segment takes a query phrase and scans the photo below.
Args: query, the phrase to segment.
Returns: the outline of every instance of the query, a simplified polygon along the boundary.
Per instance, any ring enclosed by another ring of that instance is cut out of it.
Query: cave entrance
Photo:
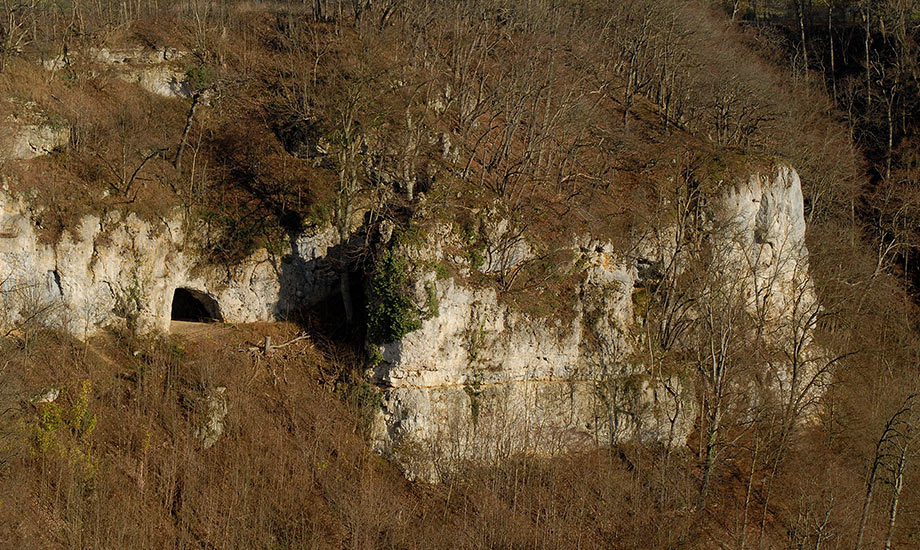
[[[176,288],[173,297],[171,312],[171,321],[195,322],[202,323],[218,321],[222,321],[218,303],[214,298],[206,293],[186,288]]]

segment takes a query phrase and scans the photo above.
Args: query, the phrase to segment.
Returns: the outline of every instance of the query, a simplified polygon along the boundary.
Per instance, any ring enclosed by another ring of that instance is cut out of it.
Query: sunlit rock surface
[[[466,462],[492,464],[519,453],[547,455],[562,450],[634,439],[673,446],[685,443],[696,416],[691,374],[682,377],[655,372],[641,360],[641,310],[646,291],[639,270],[659,267],[675,251],[641,242],[632,256],[617,254],[610,245],[585,238],[571,247],[585,274],[571,318],[532,318],[501,303],[494,290],[465,287],[453,279],[437,280],[431,275],[419,275],[417,302],[423,303],[422,285],[435,288],[439,315],[423,321],[420,329],[382,347],[371,377],[385,393],[375,432],[377,449],[400,461],[410,476],[436,481]],[[714,271],[738,283],[747,309],[764,316],[766,326],[780,334],[794,317],[817,308],[808,276],[801,184],[795,170],[781,165],[771,173],[756,174],[722,192],[708,214],[708,241],[716,252]],[[410,252],[417,265],[442,261],[442,248],[437,242]],[[672,228],[660,228],[658,235],[673,236]]]
[[[218,303],[220,318],[228,322],[251,322],[277,319],[325,298],[337,279],[324,260],[328,249],[338,242],[337,233],[331,229],[296,236],[277,254],[260,249],[234,266],[208,264],[203,250],[204,230],[177,219],[150,223],[114,210],[102,217],[90,216],[81,219],[73,231],[66,232],[55,242],[44,242],[35,221],[38,213],[23,199],[0,193],[0,299],[3,313],[0,321],[8,326],[30,319],[59,327],[81,338],[105,328],[131,322],[140,331],[169,330],[173,293],[180,287],[202,292]]]

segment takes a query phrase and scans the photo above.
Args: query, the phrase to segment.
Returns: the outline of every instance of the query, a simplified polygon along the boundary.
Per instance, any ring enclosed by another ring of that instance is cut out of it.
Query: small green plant
[[[57,440],[57,435],[64,423],[62,416],[62,408],[57,403],[54,402],[41,405],[40,407],[37,418],[32,430],[34,450],[41,455],[45,454],[51,450]]]
[[[470,264],[473,269],[479,269],[485,262],[485,253],[486,245],[485,241],[472,224],[467,224],[462,227],[460,231],[460,236],[465,245],[465,255]]]
[[[438,317],[440,313],[439,308],[440,303],[435,283],[429,282],[425,284],[426,296],[426,309],[425,318],[426,320]]]
[[[434,270],[437,280],[444,280],[450,277],[450,272],[448,267],[445,263],[441,262],[432,262],[432,269]]]
[[[54,455],[64,458],[73,466],[81,471],[83,480],[87,485],[91,485],[96,471],[97,463],[90,438],[96,426],[97,416],[91,413],[89,405],[92,392],[92,385],[88,380],[84,380],[72,403],[68,406],[63,406],[57,402],[44,403],[40,405],[32,430],[33,453],[41,456]]]
[[[427,230],[417,223],[410,221],[407,225],[399,228],[394,234],[394,241],[398,244],[404,246],[423,246],[426,242],[428,235]]]
[[[407,269],[405,261],[388,249],[380,260],[368,286],[368,338],[371,343],[381,344],[398,340],[421,327],[421,321],[418,310],[406,293],[407,277]]]
[[[471,374],[464,383],[464,391],[469,396],[470,400],[471,415],[474,423],[477,423],[480,415],[481,405],[483,370],[475,364],[479,361],[479,354],[485,339],[485,329],[484,325],[480,324],[477,326],[468,327],[466,334],[466,346],[468,357],[468,363],[471,369]]]
[[[371,368],[380,364],[384,359],[382,349],[380,345],[374,344],[370,344],[368,351],[368,357]]]
[[[478,361],[480,352],[485,338],[485,326],[481,324],[477,327],[469,327],[466,332],[468,361],[469,364],[473,364]]]
[[[481,268],[485,263],[485,243],[482,241],[478,241],[468,247],[467,254],[467,259],[469,260],[471,268],[477,269]]]
[[[483,376],[481,370],[475,369],[472,374],[464,383],[464,390],[470,399],[470,406],[471,414],[474,424],[478,422],[481,410],[482,392],[482,380]]]
[[[79,78],[77,73],[69,65],[62,70],[61,70],[56,73],[56,78],[60,81],[64,83],[68,87],[72,87],[78,82]]]
[[[356,382],[350,382],[340,385],[337,390],[346,403],[350,406],[355,413],[359,423],[359,428],[366,433],[370,432],[377,414],[383,407],[383,401],[381,393],[377,387],[364,380]]]
[[[216,83],[217,79],[216,71],[210,65],[200,64],[192,67],[187,70],[185,75],[187,84],[194,92],[198,93],[211,87]]]
[[[587,269],[589,263],[587,255],[583,254],[579,254],[577,258],[573,264],[571,272],[575,274],[581,273]]]
[[[309,207],[305,216],[305,221],[308,226],[313,226],[322,227],[332,222],[334,209],[330,204],[323,202],[314,202]]]
[[[648,290],[638,286],[633,292],[631,296],[634,309],[634,316],[639,317],[645,317],[648,312],[650,304],[650,296]]]
[[[72,434],[80,440],[85,440],[91,435],[95,428],[97,419],[96,415],[90,413],[89,408],[89,399],[92,392],[92,385],[88,380],[84,380],[81,384],[80,390],[73,405],[68,412],[67,423]]]

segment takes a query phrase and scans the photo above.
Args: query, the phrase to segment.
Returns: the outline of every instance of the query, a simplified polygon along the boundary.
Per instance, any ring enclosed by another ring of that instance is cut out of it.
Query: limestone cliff
[[[470,286],[455,278],[438,278],[424,267],[449,260],[442,245],[451,238],[451,228],[441,228],[425,246],[401,247],[414,269],[415,301],[421,311],[428,300],[437,302],[437,313],[422,321],[419,329],[380,347],[372,377],[385,394],[376,432],[376,447],[402,462],[409,474],[434,480],[465,462],[492,463],[521,452],[544,454],[589,445],[610,444],[632,438],[672,446],[684,443],[696,418],[693,371],[667,370],[643,358],[649,328],[645,323],[647,292],[670,271],[675,278],[693,263],[692,255],[711,254],[706,277],[696,276],[697,285],[735,285],[742,308],[778,339],[796,320],[815,311],[815,301],[808,277],[801,185],[795,170],[781,165],[771,173],[756,174],[733,185],[707,202],[696,246],[690,246],[677,236],[689,228],[659,227],[636,242],[632,252],[620,252],[587,236],[571,245],[572,269],[582,273],[572,320],[533,318],[504,303],[494,288]],[[676,323],[695,324],[702,312],[688,304]]]
[[[501,219],[484,219],[485,242],[478,263],[447,252],[462,237],[447,222],[436,223],[426,242],[392,247],[411,267],[408,275],[412,306],[425,313],[415,329],[395,341],[370,346],[372,363],[368,376],[381,389],[382,403],[374,429],[375,448],[400,460],[409,475],[435,480],[466,462],[494,463],[519,453],[548,454],[567,449],[613,444],[629,439],[675,446],[685,443],[697,417],[697,371],[665,366],[650,349],[687,346],[685,334],[705,313],[695,301],[665,304],[664,313],[673,342],[662,344],[662,321],[653,329],[648,295],[663,292],[663,281],[691,281],[700,296],[718,293],[738,300],[747,318],[757,320],[758,336],[777,350],[768,387],[790,394],[815,386],[802,377],[801,363],[790,375],[790,354],[807,347],[818,307],[808,276],[801,185],[795,170],[781,166],[737,181],[698,204],[702,214],[691,229],[678,222],[643,233],[626,252],[585,234],[567,247],[569,261],[558,269],[573,275],[572,303],[567,315],[533,316],[508,303],[494,286],[470,284],[471,272],[489,278],[529,260],[533,254],[525,241],[508,242],[509,224]],[[205,261],[203,228],[182,217],[152,223],[117,211],[86,218],[55,242],[43,242],[37,224],[38,214],[25,198],[0,193],[0,296],[5,330],[33,317],[83,337],[110,326],[129,323],[139,330],[168,330],[174,291],[181,287],[207,299],[213,316],[233,323],[278,319],[334,294],[339,280],[328,257],[339,236],[332,227],[290,237],[275,254],[261,248],[236,265],[214,265]],[[431,268],[449,263],[457,276]]]
[[[168,331],[174,290],[184,287],[209,298],[212,316],[229,322],[247,322],[272,320],[324,298],[337,279],[324,261],[327,252],[339,239],[332,229],[295,236],[277,255],[261,249],[235,266],[212,265],[203,260],[203,229],[179,218],[152,223],[118,211],[83,218],[72,232],[65,232],[57,242],[42,242],[36,220],[38,214],[24,198],[0,195],[0,298],[3,302],[3,325],[10,328],[30,316],[81,337],[115,325],[131,323],[140,331]]]

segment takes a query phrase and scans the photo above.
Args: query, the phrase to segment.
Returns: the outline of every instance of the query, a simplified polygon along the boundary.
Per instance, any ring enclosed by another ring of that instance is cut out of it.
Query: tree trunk
[[[699,509],[705,508],[708,494],[708,489],[710,484],[715,462],[715,454],[719,433],[721,418],[721,396],[716,396],[715,410],[708,429],[702,478],[699,497]]]
[[[341,293],[346,325],[351,327],[353,323],[354,314],[352,297],[350,290],[350,275],[346,265],[340,275],[340,289]]]
[[[890,507],[889,514],[887,532],[884,546],[885,550],[891,550],[892,546],[892,540],[896,522],[899,505],[899,500],[903,487],[903,476],[907,461],[908,455],[908,442],[905,442],[901,450],[896,468]]]
[[[829,521],[831,510],[829,507],[825,512],[824,519],[822,524],[818,530],[816,537],[814,550],[820,550],[824,537],[824,531]]]
[[[783,426],[780,438],[773,461],[771,471],[766,478],[766,487],[764,491],[763,501],[760,522],[757,547],[762,548],[764,537],[766,530],[766,524],[769,505],[772,495],[773,484],[776,478],[780,464],[783,459],[784,454],[789,435],[789,431]]]
[[[876,476],[880,462],[880,457],[881,445],[884,439],[883,435],[883,439],[879,441],[876,451],[876,455],[874,459],[871,471],[867,481],[867,487],[862,509],[857,537],[855,546],[855,550],[860,550],[868,518],[869,509],[871,504],[871,500],[874,492]]]
[[[890,98],[888,98],[887,111],[888,138],[887,145],[886,172],[886,180],[890,179],[891,166],[893,150],[893,130],[894,126],[893,113],[893,106],[895,99],[895,90],[892,89]]]
[[[745,550],[747,540],[747,531],[749,520],[749,512],[753,489],[753,483],[758,456],[759,446],[759,440],[755,437],[755,445],[752,454],[751,461],[751,465],[747,482],[743,512],[739,546],[739,550]]]
[[[632,71],[635,69],[629,68],[630,73],[627,76],[627,81],[624,93],[624,106],[623,121],[624,131],[628,131],[629,113],[632,101],[633,91],[633,78]]]
[[[864,44],[865,54],[865,61],[866,90],[867,104],[871,105],[872,100],[871,85],[871,70],[870,47],[871,36],[870,31],[870,25],[871,21],[870,16],[870,10],[868,0],[865,5],[864,19],[865,25],[865,40]]]
[[[196,110],[200,100],[200,93],[194,93],[192,99],[192,103],[188,113],[186,123],[182,135],[176,157],[175,164],[176,171],[181,171],[182,158],[187,144],[187,139]]]
[[[837,100],[837,85],[836,80],[835,57],[833,29],[833,15],[832,11],[833,5],[833,1],[828,1],[828,30],[829,50],[831,74],[832,92],[835,104]]]
[[[800,30],[800,35],[805,66],[806,76],[809,66],[808,51],[806,41],[806,35],[804,19],[804,9],[803,0],[796,0],[796,6],[797,10]]]

